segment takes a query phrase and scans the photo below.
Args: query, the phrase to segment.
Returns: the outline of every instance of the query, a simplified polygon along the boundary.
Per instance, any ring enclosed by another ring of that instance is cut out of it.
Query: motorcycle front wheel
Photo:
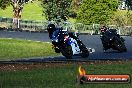
[[[64,46],[66,47],[61,47],[61,51],[62,55],[66,57],[66,59],[72,59],[73,54],[72,49],[73,48],[69,45]]]

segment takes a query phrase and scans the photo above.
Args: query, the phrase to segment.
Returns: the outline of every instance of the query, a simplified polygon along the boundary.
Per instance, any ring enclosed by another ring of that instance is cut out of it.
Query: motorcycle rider
[[[50,39],[54,39],[56,35],[58,35],[59,32],[63,30],[63,28],[58,28],[54,26],[56,25],[52,24],[49,24],[47,28],[48,34],[49,32],[49,37]],[[74,39],[78,40],[76,39],[78,39],[77,36],[75,36],[73,32],[71,32],[67,31],[68,35]]]
[[[103,37],[104,33],[106,32],[108,28],[106,26],[102,26],[100,29],[101,33],[101,36],[100,37],[102,42],[103,48],[104,53],[108,48],[108,45],[105,41]]]
[[[102,26],[100,29],[102,36],[108,28],[106,26]]]
[[[59,35],[59,32],[60,34],[63,29],[61,26],[61,28],[55,27],[55,25],[51,23],[51,24],[48,25],[47,30],[49,34],[49,37],[52,41],[52,43],[54,48],[55,48],[55,52],[59,53],[60,52],[58,48],[56,48],[57,45],[56,42],[53,41],[53,40],[56,40],[58,35]],[[69,36],[78,41],[80,40],[76,37],[78,36],[75,36],[73,32],[65,31],[67,32]]]
[[[108,43],[105,41],[104,37],[103,37],[106,31],[110,31],[111,33],[119,38],[124,42],[125,41],[122,37],[121,38],[119,34],[117,34],[117,30],[115,29],[109,29],[108,27],[104,26],[103,25],[100,29],[101,33],[101,40],[103,45],[103,49],[104,53],[107,49],[109,49]]]

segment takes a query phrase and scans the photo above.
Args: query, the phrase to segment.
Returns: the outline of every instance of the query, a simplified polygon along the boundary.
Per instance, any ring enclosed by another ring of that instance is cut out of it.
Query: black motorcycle
[[[112,49],[117,50],[120,52],[126,52],[127,50],[127,49],[124,42],[125,41],[122,37],[121,38],[119,34],[117,34],[117,30],[115,29],[109,29],[107,30],[100,36],[101,38],[104,49],[105,50],[112,48]]]

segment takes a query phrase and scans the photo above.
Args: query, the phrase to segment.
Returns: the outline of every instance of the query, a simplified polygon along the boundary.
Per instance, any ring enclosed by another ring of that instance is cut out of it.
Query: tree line
[[[47,20],[59,19],[65,19],[65,17],[69,17],[74,18],[79,22],[86,24],[92,24],[96,23],[97,24],[101,24],[108,23],[111,19],[114,14],[117,10],[119,3],[122,0],[38,0],[42,2],[42,6],[44,9],[43,8],[43,13]],[[31,0],[0,0],[0,8],[5,9],[7,6],[12,5],[14,10],[15,11],[16,6],[20,9],[20,13],[21,12],[23,8],[25,3],[26,3]],[[132,8],[132,0],[126,0],[125,2],[129,9],[127,10],[131,10]],[[15,14],[17,12],[13,13]],[[131,15],[130,13],[129,16]]]

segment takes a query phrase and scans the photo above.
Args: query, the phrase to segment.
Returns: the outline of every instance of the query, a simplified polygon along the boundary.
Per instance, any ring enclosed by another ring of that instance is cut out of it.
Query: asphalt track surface
[[[125,43],[127,48],[127,52],[121,53],[118,52],[118,51],[110,49],[111,50],[107,50],[104,54],[102,47],[102,44],[100,38],[100,36],[98,35],[80,35],[79,37],[85,45],[89,48],[95,49],[95,52],[91,53],[90,54],[88,58],[83,58],[79,56],[73,56],[72,62],[73,61],[79,61],[83,60],[81,61],[94,60],[126,60],[131,59],[132,61],[132,37],[128,36],[121,36],[125,39]],[[36,41],[51,42],[51,40],[49,38],[47,33],[38,33],[22,32],[14,32],[0,31],[0,38],[10,38],[23,39]],[[50,56],[45,58],[43,57],[41,57],[31,58],[27,60],[28,59],[24,59],[20,60],[22,59],[15,61],[11,61],[14,62],[38,62],[55,61],[63,61],[68,60],[65,57],[61,56],[54,57]]]

